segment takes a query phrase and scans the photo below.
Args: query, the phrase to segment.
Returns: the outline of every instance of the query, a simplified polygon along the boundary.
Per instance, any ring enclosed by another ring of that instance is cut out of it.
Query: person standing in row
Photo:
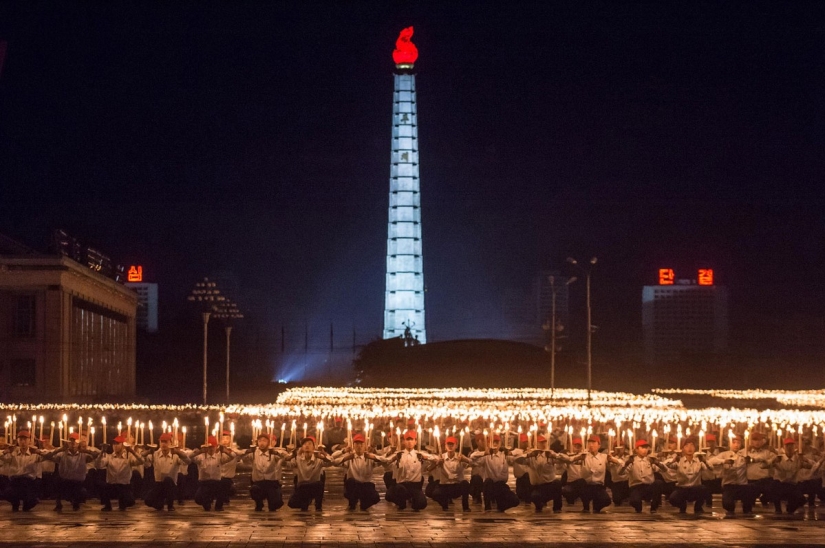
[[[451,436],[446,438],[445,443],[446,450],[436,462],[436,467],[439,477],[438,483],[431,497],[440,504],[442,509],[446,511],[451,500],[461,497],[462,501],[462,509],[466,512],[470,511],[469,501],[470,485],[465,478],[465,468],[473,462],[457,451],[457,441],[455,437]]]
[[[148,451],[142,455],[146,462],[153,466],[155,483],[151,490],[147,494],[144,501],[146,505],[159,511],[163,509],[165,503],[168,511],[174,511],[174,504],[177,494],[177,483],[179,470],[190,463],[189,457],[181,450],[171,446],[173,436],[169,433],[165,433],[159,437],[160,448],[152,453]]]
[[[360,503],[360,509],[364,511],[381,501],[373,480],[373,475],[376,463],[381,461],[374,454],[366,452],[365,436],[360,433],[352,436],[353,447],[345,449],[340,457],[334,461],[336,465],[341,465],[346,469],[345,492],[345,497],[348,501],[348,510],[355,510],[356,504]]]
[[[250,497],[255,503],[255,511],[259,512],[263,510],[263,505],[266,500],[269,512],[278,511],[283,505],[282,487],[281,483],[282,475],[282,465],[286,456],[284,452],[270,448],[270,438],[266,433],[262,433],[257,436],[256,446],[247,450],[242,457],[243,461],[251,463],[252,470],[251,475],[252,485],[250,489]]]
[[[52,460],[57,463],[58,479],[56,502],[54,510],[58,512],[62,510],[62,499],[66,500],[72,504],[73,510],[78,511],[81,504],[86,502],[87,494],[84,486],[87,476],[88,469],[87,465],[94,460],[95,456],[92,452],[85,448],[81,449],[79,442],[79,433],[69,433],[67,444],[43,456],[43,460]]]
[[[747,516],[752,515],[752,509],[755,499],[754,490],[748,483],[747,475],[748,462],[742,450],[743,436],[736,435],[731,438],[729,450],[722,452],[707,461],[710,466],[722,465],[722,504],[727,517],[734,517],[736,502],[741,500],[743,514]]]
[[[435,460],[435,458],[416,449],[417,434],[415,430],[408,430],[403,436],[403,449],[387,459],[389,462],[393,462],[397,468],[397,484],[387,491],[386,500],[396,505],[399,510],[404,510],[409,500],[414,511],[419,511],[427,506],[426,497],[422,490],[423,485],[422,460]]]
[[[556,461],[560,458],[558,454],[547,448],[547,438],[543,435],[537,435],[537,442],[538,448],[531,451],[527,451],[525,455],[515,458],[515,463],[525,466],[529,472],[531,487],[529,500],[534,505],[536,513],[540,513],[549,501],[553,501],[553,511],[557,513],[562,511],[562,503],[561,482],[556,473]]]
[[[5,464],[9,479],[8,485],[1,497],[11,503],[13,512],[19,512],[21,501],[23,511],[27,512],[34,508],[38,502],[35,480],[39,471],[39,466],[42,460],[40,452],[37,448],[30,446],[31,436],[28,430],[22,430],[17,433],[17,447],[7,446],[0,458]]]
[[[222,491],[225,484],[221,482],[222,465],[234,459],[222,445],[219,450],[217,438],[209,435],[207,444],[193,451],[190,456],[190,461],[197,466],[198,474],[198,488],[195,495],[195,502],[203,507],[205,511],[210,511],[214,502],[216,511],[222,511],[224,501],[229,497]]]
[[[636,440],[635,447],[635,454],[629,457],[623,466],[623,470],[628,476],[629,492],[629,504],[637,513],[641,513],[643,501],[650,501],[650,514],[655,514],[660,506],[662,497],[662,480],[655,477],[655,469],[660,469],[664,467],[655,457],[649,456],[650,446],[646,440]]]
[[[498,512],[504,512],[508,509],[518,506],[520,502],[518,498],[508,485],[509,475],[509,461],[505,450],[501,450],[501,435],[495,434],[492,438],[492,443],[490,447],[484,454],[473,459],[475,466],[480,466],[486,478],[484,482],[484,510],[492,510],[492,501],[495,501]]]
[[[321,511],[323,498],[324,486],[321,477],[324,468],[332,465],[332,461],[322,448],[316,451],[316,439],[312,436],[307,436],[302,439],[300,451],[296,448],[294,453],[285,460],[286,464],[293,469],[297,480],[294,492],[288,502],[288,507],[307,511],[310,504],[314,501],[316,511]]]
[[[132,472],[135,467],[143,464],[144,460],[129,446],[124,446],[125,438],[121,436],[116,436],[113,441],[111,455],[102,450],[98,455],[95,463],[97,468],[106,471],[106,484],[104,492],[101,498],[103,505],[102,511],[112,511],[111,501],[114,497],[118,502],[118,510],[123,511],[135,504],[135,499],[132,487]]]
[[[687,502],[694,502],[694,514],[704,513],[703,506],[708,494],[708,488],[701,484],[702,472],[709,468],[702,456],[696,457],[696,441],[692,438],[685,438],[681,454],[675,454],[670,460],[666,462],[665,466],[676,471],[676,485],[669,498],[669,503],[678,509],[680,514],[685,514]]]

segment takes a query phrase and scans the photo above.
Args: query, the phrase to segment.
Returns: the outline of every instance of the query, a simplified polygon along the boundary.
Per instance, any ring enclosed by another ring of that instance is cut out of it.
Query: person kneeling
[[[300,509],[305,512],[314,499],[316,511],[322,511],[323,492],[324,488],[321,478],[323,468],[333,465],[333,463],[322,449],[316,450],[316,439],[312,436],[303,437],[300,451],[296,448],[295,452],[287,460],[287,465],[294,469],[297,480],[295,490],[288,502],[289,508]]]
[[[380,461],[375,455],[366,451],[364,435],[359,433],[352,437],[353,444],[352,448],[347,448],[339,459],[335,461],[335,465],[343,465],[347,470],[345,484],[345,496],[348,501],[348,510],[354,510],[360,501],[360,510],[366,510],[380,501],[380,497],[373,481],[375,463]]]
[[[708,488],[702,484],[702,472],[708,469],[708,465],[704,462],[704,455],[696,455],[696,441],[692,438],[685,438],[681,454],[677,454],[665,462],[665,466],[676,471],[676,482],[675,487],[668,500],[671,505],[678,508],[680,514],[686,513],[687,502],[694,502],[694,514],[704,513],[703,506],[709,492]]]

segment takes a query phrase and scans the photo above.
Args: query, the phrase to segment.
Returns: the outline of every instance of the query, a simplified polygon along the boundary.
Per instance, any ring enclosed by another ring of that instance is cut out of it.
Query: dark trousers
[[[471,475],[469,483],[470,483],[470,495],[475,503],[481,503],[482,499],[483,487],[484,481],[480,475]]]
[[[799,484],[788,483],[776,481],[772,488],[770,495],[770,499],[773,503],[777,513],[782,511],[781,504],[783,500],[787,501],[787,513],[792,514],[799,508],[805,505],[806,501]]]
[[[588,484],[586,483],[581,492],[581,496],[584,510],[589,510],[592,501],[594,513],[599,513],[604,508],[610,505],[611,500],[603,484]]]
[[[747,514],[752,512],[752,508],[756,498],[755,489],[749,484],[741,485],[728,484],[722,486],[722,503],[723,507],[727,512],[732,513],[735,511],[736,501],[741,501],[743,512]]]
[[[144,487],[145,484],[144,477],[142,477],[138,471],[134,470],[133,469],[131,477],[131,488],[134,499],[143,498],[146,491]]]
[[[145,504],[158,510],[162,509],[165,503],[169,509],[173,509],[177,494],[177,487],[173,480],[167,477],[160,482],[155,482],[145,498]]]
[[[349,503],[349,508],[355,508],[356,504],[360,502],[360,509],[365,510],[381,501],[380,497],[373,482],[361,482],[348,478],[345,482],[345,495]]]
[[[526,473],[516,479],[516,494],[521,501],[527,502],[531,502],[531,496],[533,489],[530,481],[529,474]]]
[[[760,499],[763,504],[767,504],[770,500],[770,496],[772,492],[774,485],[777,481],[772,478],[763,478],[758,480],[748,480],[748,484],[752,487],[752,491],[754,498],[754,503],[757,498]]]
[[[619,506],[626,500],[628,499],[630,490],[628,480],[624,480],[622,481],[614,481],[611,486],[611,490],[612,500],[614,505]]]
[[[441,505],[444,510],[447,510],[449,501],[461,497],[462,501],[462,508],[469,511],[469,503],[470,483],[464,479],[458,483],[448,484],[437,483],[433,493],[432,498]]]
[[[58,478],[56,473],[43,473],[39,491],[39,499],[56,499],[57,495],[57,484]]]
[[[223,501],[227,498],[224,492],[225,484],[218,480],[202,480],[198,482],[198,488],[194,498],[196,503],[204,507],[208,511],[214,501],[216,509],[222,509]]]
[[[494,481],[491,479],[484,480],[483,489],[485,509],[487,510],[491,509],[491,502],[495,501],[498,512],[503,512],[510,508],[518,506],[520,502],[517,496],[509,487],[506,481]]]
[[[637,513],[642,512],[642,504],[644,500],[650,502],[651,511],[657,510],[661,502],[663,481],[656,479],[653,483],[647,484],[636,484],[630,488],[629,499],[629,505],[634,508]]]
[[[679,509],[680,512],[686,512],[686,507],[688,502],[694,502],[694,512],[702,512],[704,503],[707,497],[709,489],[702,485],[687,487],[676,487],[669,497],[669,503],[673,506]]]
[[[135,500],[133,489],[131,484],[107,484],[101,499],[101,501],[106,508],[111,508],[111,500],[115,498],[118,502],[118,506],[122,511],[129,507],[134,506]]]
[[[563,486],[562,491],[563,496],[567,501],[571,505],[575,503],[576,499],[581,498],[582,492],[586,485],[586,481],[582,479],[578,479]]]
[[[3,498],[11,503],[13,510],[17,511],[22,501],[23,504],[23,511],[29,511],[38,503],[37,494],[37,488],[34,479],[21,476],[14,476],[9,479],[9,485],[5,491]]]
[[[553,500],[553,512],[560,512],[562,509],[562,496],[561,491],[562,489],[560,480],[552,482],[532,486],[530,497],[530,501],[535,507],[536,511],[541,511],[549,500]]]
[[[387,491],[386,500],[394,504],[401,510],[405,509],[407,505],[407,500],[411,501],[411,505],[414,510],[420,510],[426,508],[427,504],[426,498],[422,490],[422,482],[404,482],[402,483],[397,483],[394,487]]]
[[[388,471],[383,474],[383,480],[385,487],[387,491],[396,485],[396,481],[393,476],[393,472]]]
[[[58,478],[56,501],[56,506],[61,506],[61,500],[66,500],[74,506],[77,506],[85,502],[87,497],[87,492],[84,486],[84,481],[66,480],[68,479]]]
[[[256,504],[256,511],[262,510],[264,501],[266,501],[268,506],[268,511],[276,511],[284,505],[282,494],[281,485],[279,481],[271,480],[261,480],[253,483],[250,489],[250,497]]]
[[[718,494],[722,493],[721,478],[715,478],[711,480],[702,480],[702,485],[708,488],[708,491],[705,503],[707,507],[712,507],[713,498],[713,494]]]
[[[218,503],[223,504],[228,504],[231,497],[235,494],[235,490],[233,478],[222,477],[220,481],[221,483],[221,487],[219,491],[219,496]]]
[[[807,503],[809,507],[814,507],[817,495],[823,486],[820,478],[804,480],[798,484],[803,495],[807,497]]]
[[[288,504],[289,508],[300,509],[304,511],[308,510],[309,505],[314,501],[316,510],[321,510],[323,497],[324,485],[321,481],[317,482],[303,483],[297,485],[293,494],[289,499]]]

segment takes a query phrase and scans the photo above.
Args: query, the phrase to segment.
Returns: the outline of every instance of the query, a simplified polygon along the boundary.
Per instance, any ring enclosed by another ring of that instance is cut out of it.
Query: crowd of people
[[[158,446],[137,445],[128,432],[121,432],[112,443],[90,448],[84,436],[74,432],[55,449],[49,439],[33,440],[31,431],[19,430],[14,444],[0,446],[0,499],[10,503],[12,511],[30,511],[42,500],[55,500],[54,511],[62,511],[64,501],[75,510],[92,498],[99,499],[104,512],[113,510],[113,500],[122,512],[140,500],[153,509],[170,511],[189,497],[206,510],[222,511],[236,497],[235,480],[239,464],[252,470],[250,493],[256,511],[277,511],[284,505],[282,483],[290,474],[294,487],[286,505],[296,510],[322,509],[327,467],[342,467],[344,476],[344,494],[350,510],[366,510],[381,501],[375,480],[383,481],[386,501],[401,509],[423,510],[431,499],[445,510],[460,498],[462,511],[471,511],[471,502],[501,513],[524,502],[540,513],[548,506],[556,513],[581,501],[581,511],[599,513],[612,504],[627,504],[636,511],[656,513],[664,500],[684,514],[691,502],[696,515],[713,506],[713,494],[720,494],[725,514],[733,516],[739,503],[742,514],[751,515],[757,502],[789,514],[825,498],[825,459],[809,438],[783,440],[783,449],[768,446],[764,432],[754,431],[747,436],[729,436],[729,447],[720,447],[714,434],[705,436],[706,447],[699,447],[697,438],[666,437],[657,448],[641,438],[630,447],[617,445],[605,451],[601,435],[563,440],[559,432],[511,435],[476,433],[462,437],[448,436],[443,441],[422,440],[413,425],[399,436],[389,428],[378,436],[344,430],[339,420],[328,430],[321,431],[321,440],[303,431],[292,445],[261,432],[247,449],[237,447],[229,430],[208,438],[202,446],[186,451],[170,432],[161,435]]]

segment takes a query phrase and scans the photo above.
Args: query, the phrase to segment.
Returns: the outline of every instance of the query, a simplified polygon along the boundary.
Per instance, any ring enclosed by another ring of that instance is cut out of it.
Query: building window
[[[19,387],[24,386],[35,386],[36,373],[35,372],[35,359],[16,359],[11,361],[11,373],[10,377],[11,385]]]
[[[21,295],[17,297],[13,327],[15,336],[20,337],[33,337],[35,334],[35,295]]]

